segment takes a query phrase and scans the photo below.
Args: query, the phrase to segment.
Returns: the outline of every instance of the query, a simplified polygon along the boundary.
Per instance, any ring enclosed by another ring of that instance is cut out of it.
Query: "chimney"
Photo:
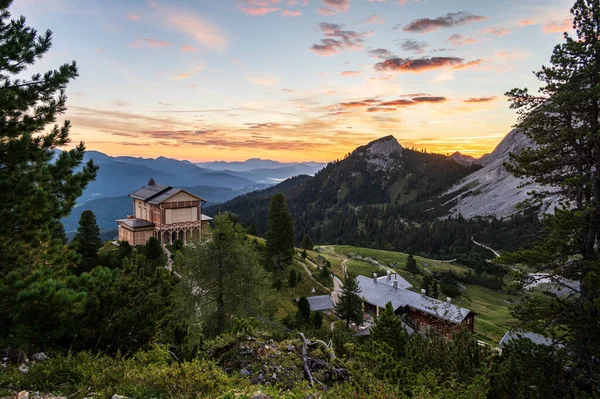
[[[377,273],[373,273],[373,282],[376,283],[377,283]]]
[[[391,279],[391,271],[389,270],[387,270],[387,280],[390,281]]]
[[[148,185],[154,185],[156,184],[153,178],[151,178],[148,183]]]
[[[393,282],[393,287],[394,289],[398,289],[398,282],[399,281],[395,280]]]
[[[394,273],[394,280],[397,281],[397,273]]]
[[[421,289],[421,297],[424,297],[422,298],[426,297],[426,291],[425,289]]]

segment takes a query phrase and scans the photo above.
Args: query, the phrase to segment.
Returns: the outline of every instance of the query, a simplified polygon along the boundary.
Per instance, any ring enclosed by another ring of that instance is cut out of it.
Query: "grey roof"
[[[317,311],[330,310],[334,308],[334,303],[329,295],[323,295],[317,296],[307,297],[308,302],[312,311]]]
[[[164,185],[154,183],[156,184],[147,185],[129,195],[130,197],[141,200],[146,201],[151,198],[157,195],[166,190],[172,187]]]
[[[154,183],[151,184],[147,185],[129,195],[129,197],[142,200],[150,204],[157,205],[176,194],[183,191],[195,197],[199,198],[203,202],[207,202],[199,197],[195,195],[190,193],[183,189]]]
[[[398,281],[398,288],[409,289],[413,287],[411,283],[410,283],[406,280],[396,273],[390,275],[390,279],[388,281],[388,276],[379,277],[378,279],[378,283],[383,283],[392,286],[394,281]]]
[[[529,339],[534,343],[540,345],[550,346],[555,342],[551,339],[535,333],[524,331],[507,331],[501,340],[499,346],[505,347],[509,341],[521,339]]]
[[[201,220],[204,221],[213,220],[213,218],[208,216],[204,214],[201,214]]]
[[[459,307],[451,303],[428,297],[424,295],[400,288],[400,281],[397,289],[386,283],[382,283],[379,278],[376,284],[371,277],[359,276],[356,279],[361,290],[360,295],[366,302],[384,309],[388,302],[391,302],[395,310],[401,307],[407,306],[438,318],[444,320],[457,324],[462,322],[466,316],[470,313],[469,309]]]
[[[156,226],[152,222],[142,219],[137,218],[134,218],[130,219],[120,219],[116,221],[121,222],[132,228],[151,227]]]

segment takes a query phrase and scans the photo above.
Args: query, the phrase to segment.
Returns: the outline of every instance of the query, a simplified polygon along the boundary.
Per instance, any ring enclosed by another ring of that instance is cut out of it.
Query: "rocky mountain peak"
[[[448,157],[454,160],[454,161],[462,165],[467,166],[471,165],[476,161],[474,157],[460,153],[461,152],[457,151],[455,152]]]
[[[401,155],[403,148],[393,136],[389,135],[371,142],[364,147],[366,154],[366,159],[369,164],[369,166],[376,170],[388,169],[390,165],[393,155]]]

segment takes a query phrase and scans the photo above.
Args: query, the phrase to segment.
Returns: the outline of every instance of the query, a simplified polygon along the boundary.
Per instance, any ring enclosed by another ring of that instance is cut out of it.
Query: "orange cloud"
[[[472,44],[477,43],[477,40],[471,37],[469,37],[459,34],[452,34],[445,42],[450,43],[456,46],[463,46]]]
[[[472,69],[479,66],[480,65],[485,61],[481,59],[479,59],[477,60],[469,61],[469,62],[456,65],[451,68],[453,69]]]
[[[130,14],[132,15],[128,15],[127,19],[130,21],[137,21],[139,20],[139,16],[138,15]]]
[[[425,33],[432,32],[441,28],[446,28],[464,25],[470,23],[488,19],[488,17],[475,15],[462,11],[459,12],[449,13],[434,19],[426,18],[417,19],[411,22],[407,25],[403,27],[403,30],[407,32],[420,33]],[[400,28],[397,25],[395,29]]]
[[[522,20],[518,22],[521,26],[525,26],[532,25],[536,24],[538,22],[531,20]]]
[[[562,20],[551,20],[545,23],[542,27],[542,31],[547,34],[556,33],[562,33],[571,29],[572,27],[572,20],[569,18]]]
[[[344,71],[340,73],[340,76],[348,77],[360,75],[361,73],[361,71],[357,71],[347,70],[349,71]]]
[[[491,96],[493,97],[482,97],[468,98],[462,101],[465,103],[484,103],[493,101],[497,100],[497,97],[495,96]]]
[[[153,2],[150,4],[153,9],[156,16],[162,20],[164,24],[173,29],[183,33],[193,38],[204,47],[208,49],[223,50],[228,47],[228,41],[218,26],[206,21],[195,13],[188,10],[179,9],[169,5],[169,7],[161,6]]]
[[[407,59],[397,58],[389,59],[379,63],[375,64],[375,70],[382,72],[408,72],[419,73],[437,69],[463,67],[466,65],[462,58],[454,57],[423,57],[425,58],[413,59]]]
[[[382,24],[386,21],[384,19],[377,16],[377,15],[373,15],[364,21],[363,20],[363,24],[368,24],[377,23]]]
[[[145,38],[143,39],[138,39],[134,42],[127,45],[127,47],[136,48],[146,47],[148,45],[151,47],[168,47],[172,45],[173,44],[163,40],[155,40],[151,38]]]
[[[483,34],[488,34],[500,37],[512,33],[512,30],[507,28],[499,27],[490,27],[483,30]]]
[[[182,52],[194,52],[198,50],[194,47],[190,45],[185,45],[180,48],[181,53]]]
[[[282,16],[287,17],[295,17],[302,16],[302,12],[299,10],[293,10],[295,11],[289,10],[283,10],[281,13]]]
[[[344,12],[348,11],[350,3],[349,0],[322,0],[322,3],[328,8],[338,12]]]
[[[292,93],[296,92],[296,90],[285,88],[283,88],[280,90],[286,93]]]
[[[325,38],[321,39],[321,43],[312,45],[309,49],[322,56],[331,56],[343,51],[355,51],[363,48],[362,44],[365,37],[373,35],[373,31],[364,32],[360,33],[355,31],[343,29],[343,25],[321,22],[318,26],[321,31],[325,34]]]

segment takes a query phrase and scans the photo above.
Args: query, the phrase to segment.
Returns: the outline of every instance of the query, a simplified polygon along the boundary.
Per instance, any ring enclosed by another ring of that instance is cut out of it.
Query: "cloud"
[[[198,50],[194,47],[190,45],[185,45],[180,48],[181,53],[182,52],[194,52]]]
[[[299,10],[283,10],[281,13],[282,16],[287,17],[295,17],[302,16],[302,12]]]
[[[171,29],[185,34],[195,39],[199,44],[208,49],[223,50],[228,47],[228,41],[219,27],[205,20],[192,11],[175,8],[171,5],[167,6],[161,6],[155,2],[151,2],[150,4],[156,16],[167,26]]]
[[[375,49],[367,51],[367,54],[372,57],[376,58],[383,59],[395,58],[396,57],[391,51],[381,48],[377,48],[379,49]]]
[[[447,68],[454,68],[458,66],[465,65],[464,59],[456,57],[422,57],[424,58],[412,59],[394,58],[375,64],[374,70],[384,72],[411,72],[416,73],[425,72],[431,70]]]
[[[127,16],[127,19],[130,21],[137,21],[139,20],[139,16],[137,15],[131,14]]]
[[[279,0],[241,0],[241,4],[237,4],[237,8],[249,15],[254,16],[263,16],[271,13],[280,11],[280,7],[275,7],[275,5],[279,4]]]
[[[536,21],[530,20],[521,20],[520,22],[519,20],[519,25],[524,26],[533,25],[537,23]]]
[[[151,38],[146,38],[142,39],[138,39],[134,42],[126,45],[128,46],[126,47],[135,48],[140,48],[148,46],[153,47],[168,47],[172,45],[173,44],[163,40],[155,40]]]
[[[441,28],[446,28],[459,26],[474,22],[480,21],[488,19],[488,17],[475,15],[462,11],[459,12],[449,13],[434,19],[427,18],[423,18],[415,20],[403,27],[403,30],[407,32],[420,33],[426,33],[434,31]],[[398,24],[395,29],[399,28]]]
[[[468,98],[462,101],[465,103],[484,103],[493,101],[497,100],[497,97],[495,96],[491,96],[493,97],[480,97]]]
[[[320,14],[323,15],[332,15],[336,13],[332,10],[333,9],[328,8],[320,8],[316,11]]]
[[[295,93],[296,91],[297,90],[286,88],[282,88],[281,91],[287,93]]]
[[[338,12],[344,12],[348,11],[350,3],[349,0],[321,0],[325,7],[326,7]]]
[[[479,66],[480,65],[485,61],[481,59],[477,59],[477,60],[470,61],[466,63],[464,63],[458,64],[452,67],[452,69],[474,69],[474,68]]]
[[[572,29],[572,20],[569,18],[562,20],[551,20],[543,24],[542,28],[542,32],[547,34],[556,33],[562,33]]]
[[[463,35],[459,34],[452,34],[445,42],[450,43],[456,46],[463,46],[472,44],[477,43],[477,39]]]
[[[96,49],[96,52],[99,53],[104,53],[105,51],[105,49],[103,48],[100,48]]]
[[[363,20],[363,24],[368,24],[377,23],[382,24],[386,21],[384,19],[377,16],[377,15],[373,15],[364,21]]]
[[[416,97],[411,100],[415,102],[416,103],[442,103],[447,101],[448,100],[444,97],[438,96],[439,97],[429,96],[425,96],[421,97]]]
[[[364,37],[370,36],[374,33],[372,31],[359,33],[351,30],[343,30],[343,26],[341,25],[331,23],[321,22],[318,26],[321,31],[325,34],[325,38],[321,39],[321,43],[312,45],[309,49],[322,56],[331,56],[343,51],[355,51],[363,48]]]
[[[256,85],[263,86],[271,86],[277,83],[279,79],[277,77],[269,76],[246,76],[246,80]]]
[[[202,70],[202,67],[198,67],[187,73],[182,73],[174,76],[173,79],[176,80],[180,80],[188,78],[195,75],[196,74]]]
[[[483,34],[488,34],[500,37],[512,33],[512,30],[507,28],[499,27],[490,27],[483,30]]]
[[[380,107],[369,107],[368,109],[367,107],[367,112],[392,112],[396,111],[396,108]]]
[[[349,77],[356,76],[361,74],[361,71],[357,71],[347,70],[349,71],[344,71],[340,73],[340,76]]]
[[[409,39],[404,39],[400,45],[400,49],[407,51],[411,51],[415,53],[420,54],[424,53],[426,48],[430,46],[427,43],[420,41]]]

